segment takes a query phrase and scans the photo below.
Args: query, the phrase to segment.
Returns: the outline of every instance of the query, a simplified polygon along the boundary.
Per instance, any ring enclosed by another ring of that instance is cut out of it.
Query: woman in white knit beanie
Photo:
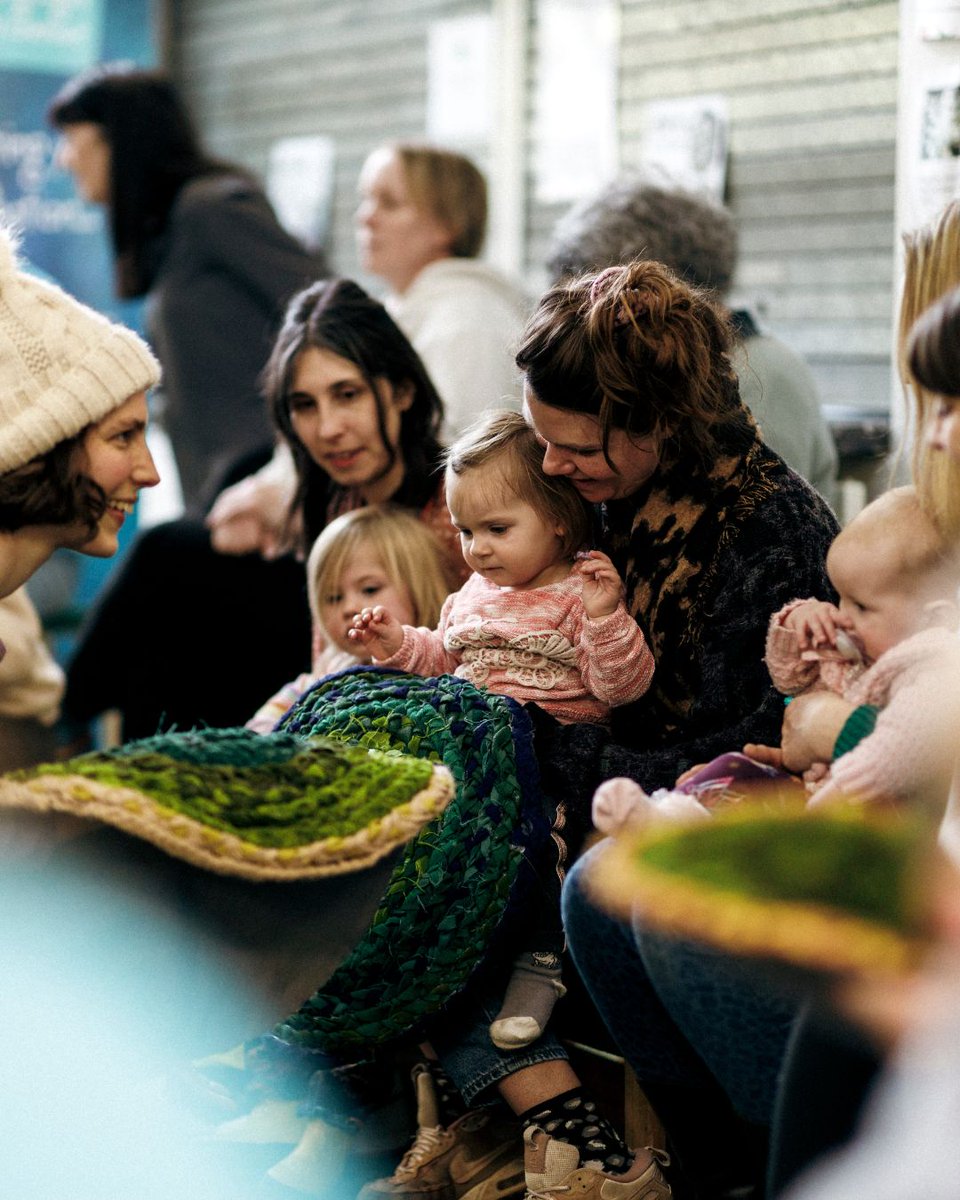
[[[159,381],[159,365],[139,336],[81,304],[60,289],[25,272],[17,263],[13,235],[0,225],[0,597],[19,587],[57,548],[64,547],[105,558],[117,552],[119,528],[133,508],[141,488],[155,485],[160,480],[145,440],[147,417],[146,391]]]

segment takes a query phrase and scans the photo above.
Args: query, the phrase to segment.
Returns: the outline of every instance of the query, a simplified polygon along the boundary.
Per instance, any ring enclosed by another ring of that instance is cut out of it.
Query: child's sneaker
[[[525,1179],[528,1199],[551,1200],[575,1196],[580,1200],[667,1200],[673,1195],[660,1167],[669,1164],[669,1158],[664,1152],[650,1148],[635,1151],[632,1166],[622,1174],[613,1174],[580,1165],[579,1153],[574,1145],[552,1138],[539,1126],[529,1126],[524,1132],[525,1156]]]
[[[524,1189],[523,1159],[519,1125],[503,1108],[472,1109],[445,1128],[440,1125],[433,1081],[427,1068],[420,1064],[413,1072],[418,1101],[416,1138],[391,1176],[370,1182],[361,1190],[358,1200],[500,1200],[521,1195]]]

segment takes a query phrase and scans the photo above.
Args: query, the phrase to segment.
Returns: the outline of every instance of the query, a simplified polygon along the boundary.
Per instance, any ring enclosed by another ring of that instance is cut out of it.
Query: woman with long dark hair
[[[124,740],[170,728],[241,725],[283,684],[307,669],[310,661],[311,635],[303,566],[291,556],[269,563],[254,554],[236,558],[212,552],[207,531],[197,523],[175,522],[145,531],[101,601],[69,667],[64,709],[73,719],[88,720],[110,707],[121,710]],[[443,498],[439,431],[441,402],[416,352],[381,304],[351,281],[335,280],[312,285],[293,297],[262,380],[273,421],[296,466],[297,487],[286,521],[304,550],[330,519],[352,508],[388,501],[410,508],[433,529],[462,576],[466,571]],[[135,665],[123,649],[132,642],[139,646]]]
[[[290,449],[296,469],[297,485],[287,516],[288,525],[300,522],[300,549],[306,551],[328,521],[351,506],[388,501],[418,510],[435,510],[441,514],[441,528],[449,532],[456,562],[463,562],[441,495],[440,446],[438,435],[443,410],[439,396],[415,350],[380,303],[350,280],[336,280],[308,287],[293,299],[263,375],[265,390],[275,426]]]

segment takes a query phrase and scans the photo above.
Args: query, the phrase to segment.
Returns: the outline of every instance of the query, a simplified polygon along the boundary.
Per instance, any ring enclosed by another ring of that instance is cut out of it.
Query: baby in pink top
[[[927,793],[939,770],[931,751],[939,739],[930,735],[952,694],[956,668],[956,600],[960,569],[956,552],[923,511],[912,487],[898,487],[884,493],[861,511],[832,542],[827,558],[827,572],[839,595],[839,606],[812,599],[793,601],[773,616],[767,638],[766,661],[776,688],[790,697],[812,689],[831,689],[855,705],[874,705],[881,710],[873,733],[830,765],[820,764],[806,774],[811,806],[842,798],[860,803],[912,802]]]
[[[827,572],[839,598],[838,605],[812,598],[792,601],[771,617],[764,657],[774,685],[789,698],[814,689],[834,691],[855,706],[873,706],[879,710],[874,731],[829,764],[815,764],[804,776],[810,808],[837,802],[923,806],[945,797],[954,752],[960,658],[955,631],[960,563],[957,552],[923,511],[912,486],[890,489],[864,508],[834,539],[827,556]],[[706,813],[684,776],[675,790],[648,798],[632,781],[617,779],[602,784],[594,798],[594,824],[605,833],[660,817],[703,817]],[[745,746],[746,755],[767,767],[779,766],[780,752],[776,747]]]
[[[640,698],[650,686],[655,663],[642,632],[624,606],[621,580],[610,558],[596,550],[581,553],[591,535],[591,514],[570,480],[542,473],[543,450],[522,417],[512,412],[492,412],[464,434],[447,453],[446,499],[472,577],[444,603],[437,630],[405,626],[382,606],[365,609],[355,619],[352,635],[381,664],[422,675],[453,674],[524,703],[535,702],[561,722],[604,722],[611,708]],[[558,946],[521,954],[502,1011],[490,1029],[495,1043],[505,1049],[525,1045],[540,1035],[561,988]]]
[[[533,700],[563,723],[606,721],[611,707],[638,699],[650,685],[655,664],[645,638],[623,603],[621,580],[608,556],[593,550],[574,558],[590,537],[590,515],[575,488],[565,478],[545,476],[541,469],[543,452],[531,430],[517,413],[494,413],[456,442],[447,455],[446,499],[454,524],[459,529],[464,557],[473,574],[444,604],[437,630],[404,626],[382,606],[366,609],[355,619],[352,635],[382,664],[425,676],[450,673],[525,703]]]

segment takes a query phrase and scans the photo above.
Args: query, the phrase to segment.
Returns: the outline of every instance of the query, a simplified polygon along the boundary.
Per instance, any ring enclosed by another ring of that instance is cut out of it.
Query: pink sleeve
[[[447,651],[444,645],[444,633],[450,618],[450,612],[458,593],[454,593],[446,599],[442,607],[437,630],[430,630],[424,627],[403,626],[403,641],[399,649],[387,659],[377,660],[382,665],[426,677],[454,673],[460,661],[457,656]]]
[[[794,599],[772,616],[768,629],[765,653],[765,662],[775,687],[784,695],[795,695],[807,689],[817,681],[820,663],[801,661],[796,634],[782,623],[792,610],[807,601]]]
[[[957,722],[956,701],[951,702],[957,676],[927,664],[925,669],[917,670],[891,691],[887,704],[879,714],[873,732],[833,763],[828,780],[810,799],[809,806],[816,807],[841,801],[863,804],[935,804],[946,798],[956,742],[955,733]]]
[[[649,688],[654,672],[654,660],[641,629],[621,602],[613,614],[593,620],[583,614],[578,649],[579,663],[584,682],[590,693],[603,702],[612,706],[622,705],[640,698]]]

